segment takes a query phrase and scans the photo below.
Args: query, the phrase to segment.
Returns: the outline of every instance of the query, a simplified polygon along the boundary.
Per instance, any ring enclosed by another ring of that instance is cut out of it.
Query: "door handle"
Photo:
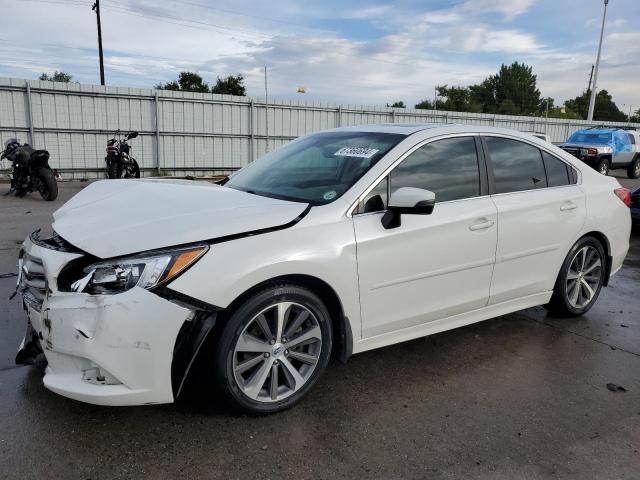
[[[489,228],[493,226],[495,222],[491,220],[487,220],[487,221],[469,226],[469,230],[474,231],[482,230],[485,229]]]
[[[568,211],[576,209],[578,206],[578,205],[571,201],[564,203],[560,208],[561,211]]]

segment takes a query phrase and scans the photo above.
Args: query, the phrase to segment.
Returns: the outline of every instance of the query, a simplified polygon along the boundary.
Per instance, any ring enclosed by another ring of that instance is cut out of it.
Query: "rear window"
[[[576,132],[571,135],[567,141],[567,143],[578,143],[601,144],[609,144],[612,140],[612,133],[596,133]]]

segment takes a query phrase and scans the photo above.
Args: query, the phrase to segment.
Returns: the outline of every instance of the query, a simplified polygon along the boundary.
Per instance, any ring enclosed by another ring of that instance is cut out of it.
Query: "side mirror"
[[[127,140],[136,138],[138,136],[138,132],[134,131],[129,133],[126,138]]]
[[[388,204],[387,209],[381,220],[382,224],[385,229],[398,228],[401,224],[401,214],[413,214],[428,215],[432,213],[435,205],[435,193],[424,189],[409,187],[401,187],[392,194]]]

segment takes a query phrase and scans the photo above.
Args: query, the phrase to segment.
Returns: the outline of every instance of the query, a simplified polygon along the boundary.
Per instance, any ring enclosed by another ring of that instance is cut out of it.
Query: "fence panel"
[[[106,142],[118,129],[125,133],[134,129],[141,134],[130,143],[144,175],[196,175],[228,173],[299,136],[329,128],[362,124],[423,122],[452,123],[492,126],[547,133],[554,142],[564,141],[573,131],[595,124],[588,121],[410,109],[395,109],[377,106],[340,105],[323,102],[309,102],[286,100],[270,100],[267,106],[263,99],[233,96],[119,87],[109,87],[5,78],[0,78],[0,141],[15,137],[51,151],[51,165],[67,178],[94,178],[103,176]],[[621,125],[611,122],[596,122],[605,125]],[[639,128],[640,124],[626,124]]]

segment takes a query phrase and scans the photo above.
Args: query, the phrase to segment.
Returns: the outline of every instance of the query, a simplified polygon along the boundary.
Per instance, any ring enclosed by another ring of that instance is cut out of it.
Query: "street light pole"
[[[102,36],[101,31],[100,8],[99,0],[95,0],[95,2],[92,8],[96,13],[98,37],[99,57],[100,75],[101,85],[104,86],[105,84],[104,66],[103,59]]]
[[[598,50],[593,79],[593,84],[591,89],[591,93],[588,114],[587,121],[593,121],[593,117],[595,105],[598,73],[603,39],[607,9],[608,4],[610,0],[604,0],[604,10],[601,29]]]

